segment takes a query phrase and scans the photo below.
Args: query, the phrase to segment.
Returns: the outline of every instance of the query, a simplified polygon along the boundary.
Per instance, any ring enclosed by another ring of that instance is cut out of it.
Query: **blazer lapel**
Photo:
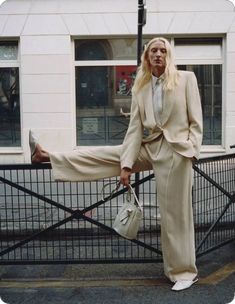
[[[155,120],[153,107],[152,96],[152,89],[151,80],[149,83],[145,85],[145,86],[142,90],[142,99],[141,97],[143,104],[143,111],[145,111],[146,121],[147,119],[148,125],[153,127],[156,125],[156,121]]]
[[[170,91],[165,91],[163,95],[164,95],[163,100],[163,108],[161,120],[162,124],[162,126],[166,123],[171,113],[174,103],[174,92]]]

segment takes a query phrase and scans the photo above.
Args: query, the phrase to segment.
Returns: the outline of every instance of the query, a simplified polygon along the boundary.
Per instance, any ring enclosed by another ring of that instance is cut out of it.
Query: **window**
[[[222,145],[222,62],[222,38],[191,38],[187,39],[181,38],[177,38],[175,41],[175,50],[177,62],[183,62],[186,64],[178,64],[178,69],[193,71],[197,78],[201,99],[203,115],[203,145]]]
[[[136,71],[136,39],[117,39],[101,40],[75,40],[75,72],[76,94],[76,113],[77,145],[113,145],[122,143],[125,134],[129,123],[129,116],[124,114],[130,112],[131,94],[131,89]]]
[[[20,111],[19,88],[19,79],[18,54],[18,46],[17,42],[9,41],[2,41],[0,44],[0,147],[12,147],[21,145],[20,126]]]
[[[222,65],[196,65],[194,66],[186,65],[184,66],[178,66],[179,69],[184,70],[190,70],[194,72],[197,78],[201,99],[202,103],[203,119],[203,145],[221,145],[222,133]]]
[[[131,101],[131,88],[136,75],[137,53],[137,40],[133,38],[114,39],[105,39],[75,40],[75,67],[76,89],[76,113],[77,145],[113,145],[122,143],[129,122],[128,115],[122,115],[129,112]],[[203,142],[204,145],[222,145],[222,97],[223,43],[222,38],[215,37],[203,38],[169,38],[169,41],[174,45],[177,65],[179,69],[194,71],[198,81],[202,104],[204,125]],[[143,45],[152,38],[143,40]]]

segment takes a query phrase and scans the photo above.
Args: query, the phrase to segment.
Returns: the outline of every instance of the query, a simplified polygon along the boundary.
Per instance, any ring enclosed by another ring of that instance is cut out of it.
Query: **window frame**
[[[199,42],[204,40],[209,39],[208,43],[210,43],[210,39],[219,41],[221,39],[221,58],[205,58],[207,59],[199,58],[190,59],[184,58],[176,58],[175,62],[177,66],[178,65],[207,65],[220,64],[222,67],[222,100],[221,109],[222,113],[221,122],[221,145],[203,145],[201,151],[207,153],[221,152],[225,152],[225,93],[226,95],[225,88],[226,87],[225,80],[225,45],[226,41],[224,36],[212,37],[200,37],[196,36],[191,38],[195,38]],[[76,97],[75,92],[76,88],[75,79],[75,67],[84,66],[133,66],[137,66],[137,60],[129,60],[131,59],[123,60],[79,60],[75,60],[75,40],[86,39],[85,37],[79,38],[75,37],[72,41],[72,53],[73,67],[74,71],[72,76],[74,88],[73,87],[74,105],[74,124],[75,128],[74,141],[75,146],[77,146],[76,121]],[[187,37],[169,37],[167,38],[174,49],[176,47],[175,43],[176,39],[183,39],[187,40]],[[152,37],[147,36],[143,37],[143,41],[149,41]],[[116,37],[103,37],[99,39],[111,39]],[[122,39],[126,39],[131,38],[123,36]],[[94,38],[97,40],[100,38]],[[193,42],[191,45],[195,45]],[[87,40],[92,38],[87,38]],[[211,44],[214,45],[214,43]]]
[[[75,77],[76,73],[75,71],[76,67],[97,67],[95,66],[103,67],[107,66],[111,67],[122,66],[132,66],[137,67],[137,59],[134,60],[130,59],[122,60],[124,59],[104,60],[75,60],[75,41],[78,40],[84,40],[84,37],[80,38],[79,38],[74,37],[72,41],[72,50],[73,72],[72,78],[73,86],[73,95],[74,103],[73,101],[74,106],[73,111],[74,111],[73,116],[74,124],[73,145],[76,147],[80,146],[77,142],[77,132],[76,111],[76,81]],[[99,38],[102,40],[107,39],[115,39],[115,37],[107,37],[103,38]],[[129,37],[121,37],[121,39],[127,39],[131,37]],[[87,40],[92,39],[94,38],[92,38],[87,38]],[[98,40],[100,39],[95,38],[93,39]]]
[[[209,153],[224,152],[226,151],[225,146],[225,93],[226,95],[225,90],[226,86],[225,81],[225,41],[226,43],[225,37],[219,36],[218,39],[221,39],[221,58],[215,59],[216,58],[209,59],[197,58],[199,59],[176,58],[175,63],[176,61],[176,65],[209,65],[220,64],[222,67],[222,100],[221,109],[222,113],[221,120],[221,145],[202,145],[201,152],[204,153]],[[176,47],[175,42],[175,40],[176,36],[175,38],[171,38],[171,44],[174,49]],[[207,39],[209,37],[195,37],[195,39],[199,38],[203,39]],[[192,46],[196,44],[191,44]],[[184,38],[183,36],[182,39]],[[197,40],[200,41],[199,39]]]
[[[21,78],[20,59],[20,43],[19,39],[2,39],[0,40],[2,43],[6,42],[13,41],[17,43],[17,59],[15,60],[1,60],[0,58],[0,68],[18,68],[19,74],[19,90],[20,110],[20,127],[21,141],[20,146],[16,146],[2,147],[0,145],[0,155],[3,154],[22,154],[23,152],[23,146],[22,127],[22,106],[21,102],[22,98],[21,94]]]

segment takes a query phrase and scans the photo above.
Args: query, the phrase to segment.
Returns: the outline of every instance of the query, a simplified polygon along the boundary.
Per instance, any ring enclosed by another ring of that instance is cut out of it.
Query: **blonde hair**
[[[163,85],[163,90],[171,90],[176,86],[178,82],[179,74],[175,65],[174,61],[174,57],[171,46],[167,39],[161,37],[157,37],[149,41],[147,45],[146,45],[141,57],[141,64],[137,70],[137,73],[135,81],[132,90],[134,91],[132,92],[137,92],[146,84],[150,81],[152,73],[151,66],[149,60],[149,50],[151,45],[155,42],[160,41],[164,43],[166,48],[167,53],[166,54],[166,65],[164,75],[165,75]]]

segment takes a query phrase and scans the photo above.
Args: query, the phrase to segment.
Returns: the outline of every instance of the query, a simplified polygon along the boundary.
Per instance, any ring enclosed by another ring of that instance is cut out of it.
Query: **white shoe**
[[[195,280],[182,280],[176,281],[173,287],[172,288],[173,291],[180,291],[186,289],[190,287],[199,280],[198,279],[198,278],[193,279]]]
[[[34,153],[35,155],[36,146],[38,143],[37,139],[33,131],[31,130],[29,130],[29,142],[31,158],[31,163],[33,163],[32,158],[33,160]],[[1,301],[0,303],[1,304]]]
[[[32,130],[29,130],[29,143],[31,154],[32,157],[35,152],[36,147],[37,143],[37,140]]]

